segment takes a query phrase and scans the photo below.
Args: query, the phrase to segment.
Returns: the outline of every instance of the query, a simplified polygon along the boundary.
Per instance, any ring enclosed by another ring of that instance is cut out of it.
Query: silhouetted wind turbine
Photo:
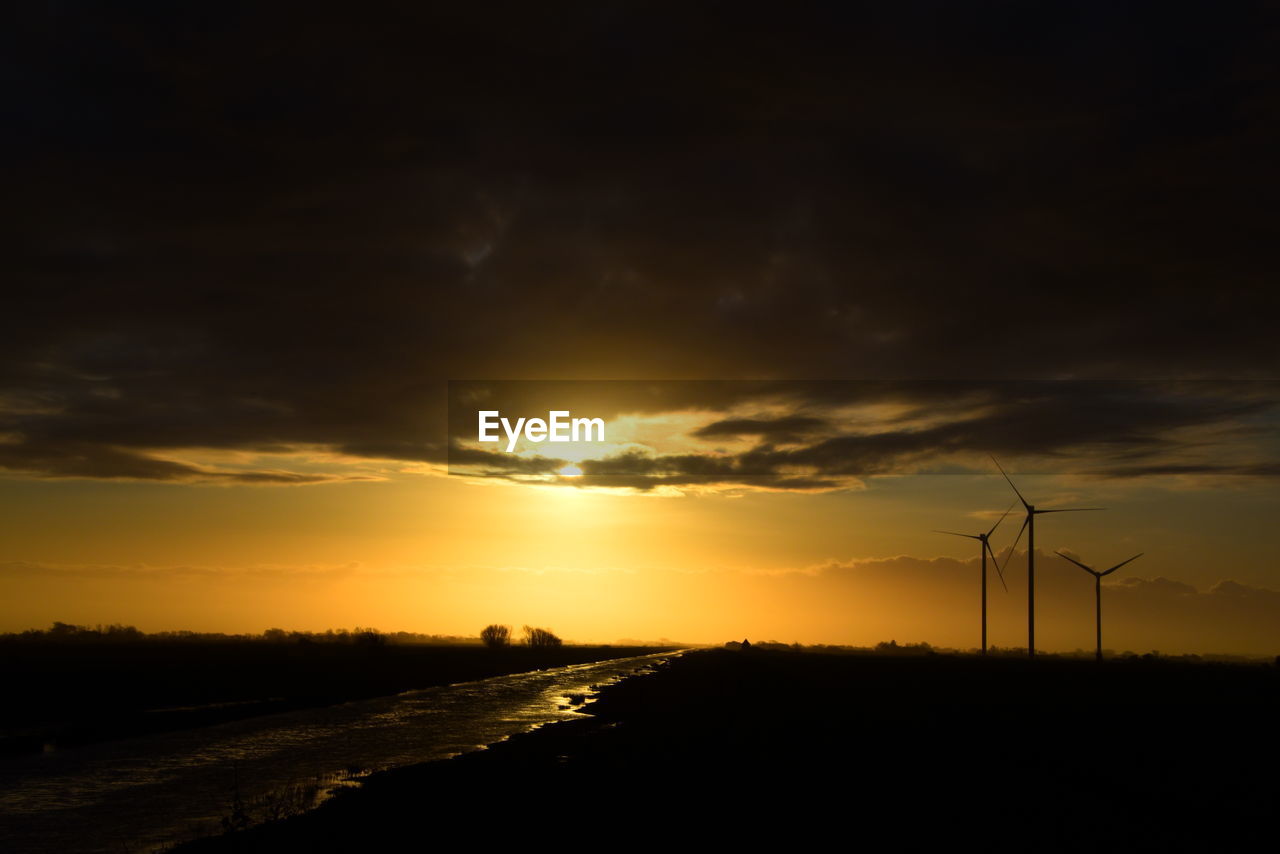
[[[1100,510],[1105,508],[1071,508],[1040,510],[1026,501],[993,455],[992,459],[1025,508],[1026,516],[1023,525],[1010,549],[1009,558],[1011,559],[1024,530],[1028,530],[1028,556],[1027,560],[1028,574],[1028,654],[1032,659],[1035,654],[1035,604],[1034,600],[1035,516],[1048,513]]]
[[[989,538],[1015,505],[1011,504],[1009,508],[997,521],[988,532],[973,535],[947,531],[934,530],[935,532],[979,540],[981,544],[980,552],[981,560],[981,653],[985,656],[987,648],[987,554],[990,553],[1003,587],[1008,590],[996,557],[989,544]]]
[[[1102,626],[1100,588],[1101,578],[1114,572],[1128,563],[1142,556],[1142,552],[1104,571],[1100,572],[1058,551],[1055,553],[1086,571],[1095,577],[1096,625],[1096,660],[1100,662],[1103,658],[1102,647]]]

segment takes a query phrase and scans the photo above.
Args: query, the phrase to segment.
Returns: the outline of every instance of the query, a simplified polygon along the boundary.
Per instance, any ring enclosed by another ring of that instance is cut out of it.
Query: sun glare
[[[577,477],[583,474],[582,470],[577,465],[567,465],[556,472],[561,476],[566,477]]]

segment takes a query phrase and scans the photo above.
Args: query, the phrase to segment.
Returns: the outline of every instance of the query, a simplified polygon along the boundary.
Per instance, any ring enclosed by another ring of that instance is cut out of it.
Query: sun
[[[558,470],[557,474],[564,477],[580,477],[583,473],[582,471],[578,466],[570,464]]]

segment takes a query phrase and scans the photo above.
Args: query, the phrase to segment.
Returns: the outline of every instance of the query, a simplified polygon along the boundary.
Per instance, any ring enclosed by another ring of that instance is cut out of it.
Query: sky
[[[1280,651],[1280,578],[1272,523],[1280,502],[1280,348],[1276,348],[1277,18],[1264,2],[1217,8],[1170,3],[641,4],[385,4],[293,14],[249,4],[48,4],[24,9],[3,55],[6,309],[0,347],[0,631],[70,622],[229,632],[352,626],[473,636],[488,622],[545,625],[576,641],[773,639],[809,643],[977,645],[978,543],[932,531],[985,532],[1015,500],[993,457],[1037,507],[1101,506],[1105,512],[1041,516],[1036,528],[1038,641],[1049,650],[1093,644],[1092,580],[1054,550],[1103,568],[1143,552],[1103,585],[1109,648],[1270,655]],[[520,417],[562,408],[606,421],[604,444],[493,446],[474,442],[474,403],[487,399]],[[1025,645],[1026,540],[1016,508],[992,535],[1009,591],[991,571],[992,643]]]

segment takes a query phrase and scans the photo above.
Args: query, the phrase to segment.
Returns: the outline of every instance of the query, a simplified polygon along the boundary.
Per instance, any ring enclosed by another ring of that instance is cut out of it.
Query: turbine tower
[[[1103,660],[1101,602],[1100,590],[1101,578],[1114,572],[1128,563],[1141,557],[1144,552],[1134,556],[1104,571],[1099,572],[1059,551],[1055,553],[1094,576],[1095,580],[1096,624],[1096,660],[1100,662]]]
[[[948,531],[934,530],[939,533],[974,539],[980,541],[981,571],[981,654],[985,656],[987,649],[987,555],[990,553],[1002,585],[1007,593],[1007,586],[995,555],[989,544],[989,538],[1015,505],[1011,505],[988,532],[971,535]]]
[[[1011,559],[1024,530],[1028,531],[1028,556],[1027,560],[1028,582],[1028,650],[1029,658],[1035,658],[1035,605],[1034,592],[1035,550],[1035,517],[1042,514],[1062,512],[1078,512],[1104,509],[1102,508],[1069,508],[1042,510],[1027,502],[997,461],[992,456],[992,459],[1023,505],[1026,512],[1025,520],[1012,546],[1007,560]]]

